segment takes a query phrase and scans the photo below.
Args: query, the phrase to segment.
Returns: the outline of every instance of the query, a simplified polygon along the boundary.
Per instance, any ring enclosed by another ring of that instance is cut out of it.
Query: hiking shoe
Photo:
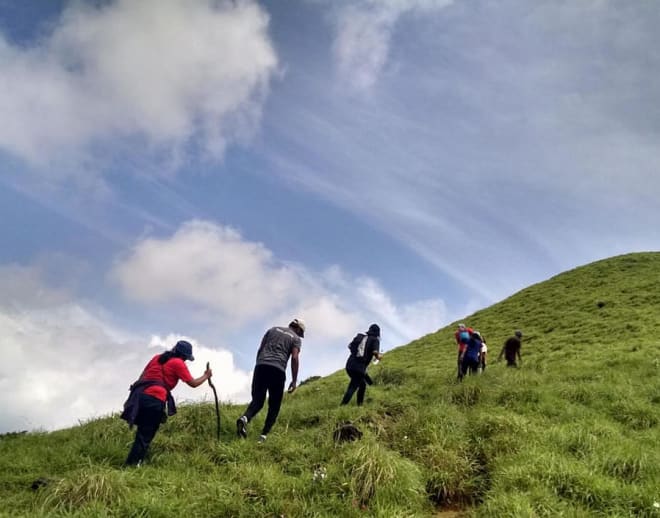
[[[261,435],[260,435],[258,439],[258,443],[264,443],[266,441],[267,437],[267,436],[263,434]]]
[[[247,416],[243,416],[236,421],[237,433],[238,436],[243,438],[247,438]]]

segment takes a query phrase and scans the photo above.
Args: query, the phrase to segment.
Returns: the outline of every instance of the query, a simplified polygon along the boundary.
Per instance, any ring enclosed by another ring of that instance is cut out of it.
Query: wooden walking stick
[[[216,426],[217,434],[217,440],[220,441],[220,419],[219,404],[216,389],[213,383],[209,377],[208,379],[208,384],[212,389],[214,394],[216,414],[216,418],[217,428]],[[210,364],[208,361],[206,365],[207,371],[210,367]]]

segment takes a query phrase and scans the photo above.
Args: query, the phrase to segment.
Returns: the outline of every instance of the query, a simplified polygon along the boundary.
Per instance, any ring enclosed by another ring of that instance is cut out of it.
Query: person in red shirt
[[[126,466],[140,465],[144,459],[150,444],[159,428],[165,414],[166,402],[169,416],[176,412],[171,392],[180,380],[194,388],[202,384],[212,376],[212,369],[207,369],[202,376],[195,378],[191,375],[185,363],[186,360],[193,361],[192,346],[188,341],[180,340],[171,350],[155,356],[148,362],[138,381],[132,386],[138,390],[137,397],[138,408],[135,420],[137,431],[133,445],[125,462]]]
[[[458,379],[462,378],[461,362],[461,358],[466,349],[469,339],[473,330],[467,327],[462,323],[460,323],[454,335],[457,346],[457,363]]]

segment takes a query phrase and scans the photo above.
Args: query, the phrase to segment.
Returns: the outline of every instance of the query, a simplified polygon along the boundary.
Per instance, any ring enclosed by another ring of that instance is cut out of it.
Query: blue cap
[[[192,353],[192,345],[188,342],[184,340],[180,340],[182,341],[178,341],[173,350],[177,353],[182,356],[187,360],[194,361],[194,357]]]

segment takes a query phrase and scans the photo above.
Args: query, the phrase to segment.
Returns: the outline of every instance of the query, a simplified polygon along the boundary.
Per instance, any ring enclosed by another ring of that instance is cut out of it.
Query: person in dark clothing
[[[481,334],[477,331],[473,331],[470,336],[465,349],[461,357],[461,369],[459,377],[460,382],[469,371],[472,374],[477,374],[480,363],[482,344]]]
[[[346,364],[346,371],[350,379],[348,387],[341,402],[341,406],[349,403],[353,395],[357,391],[357,406],[363,405],[367,384],[371,385],[372,381],[367,372],[367,367],[373,359],[379,360],[383,357],[380,352],[380,327],[376,324],[372,324],[366,333],[358,333],[348,346],[351,352]]]
[[[171,393],[180,379],[192,387],[197,387],[202,384],[212,376],[212,369],[207,369],[201,377],[193,378],[184,362],[188,360],[193,361],[192,346],[189,342],[182,340],[175,345],[173,349],[153,357],[143,371],[139,379],[132,387],[136,388],[137,392],[131,394],[137,398],[137,412],[133,419],[129,420],[129,424],[137,424],[135,440],[125,462],[126,466],[140,465],[146,456],[148,449],[164,418],[166,404],[168,400],[168,414],[172,416],[176,411]],[[123,418],[127,417],[122,413]]]
[[[517,330],[512,337],[508,338],[505,343],[498,357],[499,361],[504,354],[508,367],[517,367],[516,358],[520,364],[522,361],[520,352],[521,348],[522,332]]]
[[[262,339],[257,355],[256,364],[253,375],[251,393],[252,399],[245,412],[236,422],[238,437],[247,438],[247,425],[262,408],[268,394],[268,413],[258,442],[264,442],[267,436],[275,422],[279,413],[284,393],[284,387],[286,379],[286,368],[290,357],[292,380],[287,391],[291,393],[296,389],[299,366],[299,354],[301,347],[301,340],[304,336],[305,324],[302,319],[295,319],[286,327],[274,327],[268,330]]]

